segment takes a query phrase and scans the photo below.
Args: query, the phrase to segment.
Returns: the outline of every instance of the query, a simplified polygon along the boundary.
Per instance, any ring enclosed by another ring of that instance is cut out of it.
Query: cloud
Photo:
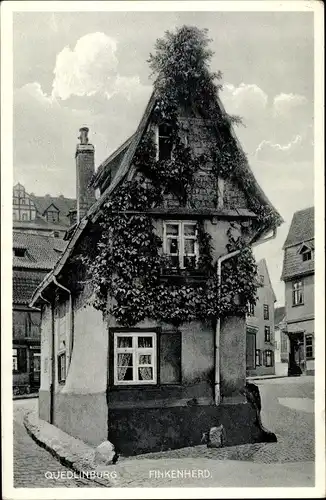
[[[305,96],[290,93],[290,94],[281,93],[276,96],[273,101],[273,113],[274,117],[287,118],[293,118],[295,113],[296,114],[299,112],[305,112],[308,106],[308,101]]]
[[[116,55],[117,47],[116,41],[103,33],[96,32],[87,34],[78,40],[73,50],[66,46],[57,56],[54,72],[55,76],[53,83],[53,95],[59,97],[64,100],[73,95],[81,96],[88,95],[92,95],[99,92],[105,93],[110,96],[114,90],[117,76],[118,59]]]
[[[313,132],[312,127],[310,124],[306,129],[303,134],[297,134],[287,143],[280,144],[269,140],[263,140],[258,146],[255,152],[255,157],[260,161],[282,162],[290,160],[296,162],[308,161],[313,159]]]
[[[254,84],[248,84],[242,83],[237,87],[230,83],[228,83],[223,86],[223,90],[221,94],[221,99],[225,106],[227,112],[231,114],[237,114],[241,116],[245,119],[256,118],[260,115],[265,112],[268,102],[268,96],[260,87]]]

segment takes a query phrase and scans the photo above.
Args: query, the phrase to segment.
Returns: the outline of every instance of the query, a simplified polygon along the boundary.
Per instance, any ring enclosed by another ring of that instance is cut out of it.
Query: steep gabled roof
[[[288,234],[284,244],[283,249],[295,245],[314,239],[314,207],[310,207],[302,210],[300,210],[294,213]]]
[[[259,274],[264,274],[264,276],[267,276],[268,281],[268,285],[269,285],[273,294],[274,303],[277,300],[276,297],[272,284],[270,276],[268,269],[267,263],[265,258],[262,259],[257,262],[257,269]]]
[[[87,225],[89,221],[95,222],[100,214],[100,209],[123,180],[130,174],[133,158],[149,122],[150,117],[158,98],[154,89],[151,95],[135,134],[129,139],[114,153],[102,164],[100,175],[110,163],[117,155],[120,148],[121,158],[121,160],[114,177],[109,185],[97,201],[90,208],[88,212],[76,228],[65,251],[55,267],[52,274],[48,275],[38,290],[44,289],[51,281],[52,275],[57,276],[61,271],[74,247]],[[265,194],[257,182],[248,164],[243,166],[244,174],[250,177],[258,198],[262,204],[267,205],[277,214],[278,213]],[[230,125],[230,132],[235,141],[240,151],[244,151],[233,129],[233,125]],[[217,99],[217,105],[222,113],[226,114],[224,107],[219,97]],[[37,293],[35,293],[32,300],[36,299]],[[257,239],[262,235],[257,235]]]
[[[286,314],[286,310],[285,306],[283,306],[275,308],[274,313],[274,324],[276,328],[284,319]]]
[[[100,164],[97,170],[92,179],[91,186],[95,189],[101,186],[101,181],[107,177],[112,168],[116,163],[120,164],[122,159],[124,155],[128,149],[133,138],[135,134],[130,137],[122,144],[105,160]]]

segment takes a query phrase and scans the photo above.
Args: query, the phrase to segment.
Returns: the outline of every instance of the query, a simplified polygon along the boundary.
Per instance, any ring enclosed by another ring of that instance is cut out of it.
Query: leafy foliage
[[[223,264],[221,279],[217,276],[217,269],[212,256],[212,242],[203,222],[197,222],[197,238],[200,256],[196,265],[196,271],[201,273],[203,279],[196,281],[192,279],[193,268],[173,270],[180,276],[178,280],[162,279],[170,266],[162,250],[162,241],[155,232],[155,222],[146,210],[162,203],[166,195],[174,194],[180,206],[186,205],[196,184],[196,174],[203,164],[209,162],[212,166],[212,181],[217,183],[218,177],[229,178],[238,177],[247,160],[232,138],[225,146],[217,137],[208,152],[197,157],[182,139],[178,118],[179,108],[194,107],[202,111],[219,126],[225,135],[230,139],[229,127],[232,122],[240,123],[241,119],[223,114],[215,104],[220,88],[221,73],[212,73],[208,67],[213,54],[208,47],[209,40],[206,30],[184,26],[173,32],[166,32],[165,37],[157,40],[154,54],[150,54],[149,63],[156,80],[154,85],[157,97],[154,118],[158,123],[169,123],[173,145],[173,154],[170,159],[158,160],[154,143],[150,131],[144,136],[133,159],[134,167],[143,175],[125,183],[116,190],[104,208],[101,218],[101,235],[97,244],[96,257],[88,259],[88,268],[94,287],[96,299],[94,306],[103,311],[110,311],[121,325],[133,326],[146,318],[177,324],[193,320],[210,321],[227,314],[245,314],[248,303],[255,303],[256,289],[256,265],[251,250],[245,246],[241,238],[235,241],[229,232],[229,251],[239,249],[239,254]],[[274,212],[257,202],[252,178],[242,175],[243,188],[249,195],[251,207],[260,214],[259,224],[277,223]]]

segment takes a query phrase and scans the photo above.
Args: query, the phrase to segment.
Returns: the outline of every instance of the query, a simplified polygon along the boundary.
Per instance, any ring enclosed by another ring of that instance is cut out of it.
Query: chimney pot
[[[79,129],[80,135],[78,138],[80,140],[80,144],[85,145],[89,144],[88,143],[88,136],[89,128],[87,127],[83,127]]]

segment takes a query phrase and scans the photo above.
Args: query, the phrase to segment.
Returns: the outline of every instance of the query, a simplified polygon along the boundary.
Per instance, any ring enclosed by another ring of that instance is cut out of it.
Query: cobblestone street
[[[14,401],[14,488],[32,487],[39,488],[51,488],[55,487],[64,488],[91,487],[100,487],[99,485],[85,479],[48,479],[44,476],[46,472],[71,471],[57,461],[51,454],[36,444],[32,438],[27,433],[23,423],[23,416],[26,411],[36,409],[38,403],[38,399],[28,399],[24,400]]]
[[[278,443],[264,443],[250,444],[219,449],[208,449],[205,445],[164,452],[151,453],[133,457],[121,457],[115,466],[111,466],[117,473],[116,486],[125,487],[204,486],[314,486],[314,422],[313,403],[314,395],[313,376],[256,381],[260,388],[262,400],[262,419],[265,426],[277,434]],[[44,475],[46,471],[68,470],[46,451],[38,446],[28,435],[22,423],[22,418],[25,411],[36,407],[37,400],[15,401],[14,453],[15,487],[99,487],[99,485],[86,480],[47,480]],[[209,477],[195,477],[175,478],[165,475],[165,471],[180,470],[205,470],[209,472]]]

